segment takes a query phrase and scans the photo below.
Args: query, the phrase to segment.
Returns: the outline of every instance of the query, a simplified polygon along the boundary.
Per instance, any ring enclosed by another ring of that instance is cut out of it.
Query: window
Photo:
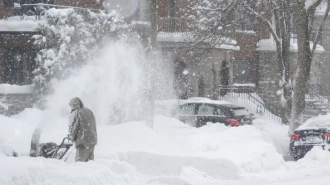
[[[201,105],[198,107],[198,111],[197,115],[214,115],[215,111],[215,108],[213,106],[207,105]]]
[[[180,115],[194,115],[195,113],[195,104],[189,104],[187,105],[183,105],[180,110]]]
[[[224,115],[224,111],[222,109],[218,108],[216,108],[215,115]]]
[[[187,99],[188,81],[188,73],[187,66],[185,62],[179,60],[175,60],[174,62],[175,66],[175,71],[174,75],[175,75],[174,87],[178,95],[178,98],[181,99]]]
[[[35,63],[34,59],[37,53],[29,48],[11,48],[5,50],[4,59],[5,57],[5,83],[12,84],[23,85],[27,85],[32,83],[32,72],[35,67]]]
[[[10,0],[4,0],[4,5],[9,7],[13,7],[14,5],[14,1]]]
[[[14,7],[14,3],[15,3],[19,4],[20,2],[20,0],[4,0],[4,5],[8,7]]]
[[[20,0],[21,7],[20,8],[20,15],[25,15],[30,16],[35,15],[39,15],[43,14],[45,10],[50,8],[53,6],[41,5],[30,5],[33,4],[40,4],[38,3],[47,4],[55,4],[56,2],[56,0]]]
[[[234,62],[234,82],[237,83],[253,83],[252,68],[252,62],[249,60],[238,60]]]
[[[235,19],[236,29],[241,30],[253,30],[253,22],[254,24],[253,16],[248,13],[249,12],[244,11],[244,7],[238,7],[236,11],[235,12]]]

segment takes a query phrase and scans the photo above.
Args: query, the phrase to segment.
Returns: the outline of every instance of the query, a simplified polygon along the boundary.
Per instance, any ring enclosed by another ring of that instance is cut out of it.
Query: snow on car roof
[[[304,123],[295,130],[315,129],[326,128],[330,129],[330,114],[326,115],[322,115],[314,117],[309,119]]]
[[[212,104],[225,105],[232,104],[232,103],[222,100],[212,100],[208,98],[200,97],[193,97],[191,98],[190,98],[186,100],[181,100],[181,104],[190,103],[208,103]]]
[[[208,98],[200,97],[191,97],[193,98],[185,99],[175,99],[161,100],[157,100],[155,101],[155,105],[182,105],[188,103],[205,103],[221,105],[225,105],[233,108],[236,107],[243,107],[241,106],[235,105],[229,102],[222,100],[212,100]]]

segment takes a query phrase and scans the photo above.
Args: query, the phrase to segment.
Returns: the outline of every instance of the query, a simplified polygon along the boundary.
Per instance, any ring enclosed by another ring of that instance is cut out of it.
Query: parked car
[[[206,125],[207,122],[218,123],[222,123],[229,126],[252,125],[252,119],[245,107],[239,106],[223,101],[203,100],[205,101],[193,101],[188,99],[188,102],[182,104],[176,112],[174,116],[178,118],[182,122],[190,124],[194,126],[199,127]]]
[[[329,150],[330,142],[330,115],[320,115],[322,116],[317,116],[309,119],[294,131],[291,136],[290,143],[290,154],[293,158],[298,159],[304,157],[307,152],[311,150],[314,146],[322,147],[324,149]]]

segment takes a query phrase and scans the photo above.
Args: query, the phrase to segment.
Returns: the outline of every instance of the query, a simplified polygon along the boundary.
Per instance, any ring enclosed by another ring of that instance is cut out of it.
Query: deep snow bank
[[[278,125],[260,120],[255,121],[255,126],[227,127],[221,124],[210,124],[201,128],[194,128],[180,122],[176,119],[162,116],[156,116],[155,123],[153,131],[142,122],[129,122],[112,126],[98,125],[99,143],[96,148],[96,160],[88,163],[73,163],[75,151],[71,154],[67,163],[51,159],[37,158],[28,157],[30,142],[33,131],[37,124],[33,120],[42,119],[41,111],[34,109],[27,109],[21,113],[11,118],[0,116],[1,128],[7,128],[1,130],[2,143],[10,146],[18,151],[21,157],[15,158],[2,155],[0,159],[2,163],[0,170],[3,178],[0,178],[6,184],[16,184],[24,181],[28,184],[44,183],[57,184],[62,184],[66,182],[82,184],[107,184],[111,182],[115,184],[135,184],[167,182],[162,184],[183,184],[189,182],[189,179],[194,179],[198,182],[215,182],[226,179],[230,180],[241,179],[244,174],[277,170],[285,166],[282,156],[278,151],[283,151],[282,147],[286,147],[281,138],[277,137],[279,133],[285,132],[286,128]],[[67,129],[67,125],[47,124],[41,136],[41,142],[60,141],[63,131]],[[58,122],[63,121],[60,117]],[[59,140],[51,140],[57,138]]]
[[[201,128],[194,128],[182,123],[175,119],[163,116],[156,116],[155,123],[153,131],[141,121],[129,122],[116,125],[98,125],[99,143],[96,148],[95,160],[87,163],[74,163],[75,150],[72,152],[67,162],[50,159],[28,157],[31,136],[34,129],[37,125],[34,120],[42,119],[42,112],[35,109],[27,109],[21,113],[11,118],[0,116],[0,126],[5,129],[0,130],[1,139],[0,143],[13,148],[19,152],[20,157],[16,158],[0,154],[0,184],[60,184],[158,184],[168,185],[205,184],[220,184],[225,182],[229,184],[274,184],[278,183],[277,177],[286,178],[282,183],[299,178],[303,175],[314,174],[326,175],[330,169],[329,153],[319,149],[314,149],[307,154],[305,158],[296,162],[287,162],[283,160],[282,154],[286,154],[288,145],[287,132],[287,127],[259,119],[254,121],[254,126],[228,127],[221,124],[210,124]],[[42,142],[53,141],[59,143],[67,128],[67,124],[47,124],[41,137]],[[56,122],[62,122],[65,118],[59,118]],[[56,137],[60,140],[52,140]]]

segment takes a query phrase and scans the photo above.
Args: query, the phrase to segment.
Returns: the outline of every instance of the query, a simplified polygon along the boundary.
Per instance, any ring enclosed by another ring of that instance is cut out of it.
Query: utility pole
[[[157,0],[149,0],[150,15],[151,31],[150,40],[151,50],[154,50],[156,48],[157,36]]]
[[[155,0],[148,0],[149,4],[149,11],[150,9],[149,17],[151,25],[150,31],[148,56],[149,60],[148,62],[151,62],[147,66],[148,70],[147,71],[147,86],[146,93],[147,97],[146,124],[152,129],[153,129],[154,123],[154,102],[155,98],[154,91],[153,89],[154,85],[153,72],[153,67],[157,64],[151,63],[155,61],[155,53],[157,41],[157,1]]]

